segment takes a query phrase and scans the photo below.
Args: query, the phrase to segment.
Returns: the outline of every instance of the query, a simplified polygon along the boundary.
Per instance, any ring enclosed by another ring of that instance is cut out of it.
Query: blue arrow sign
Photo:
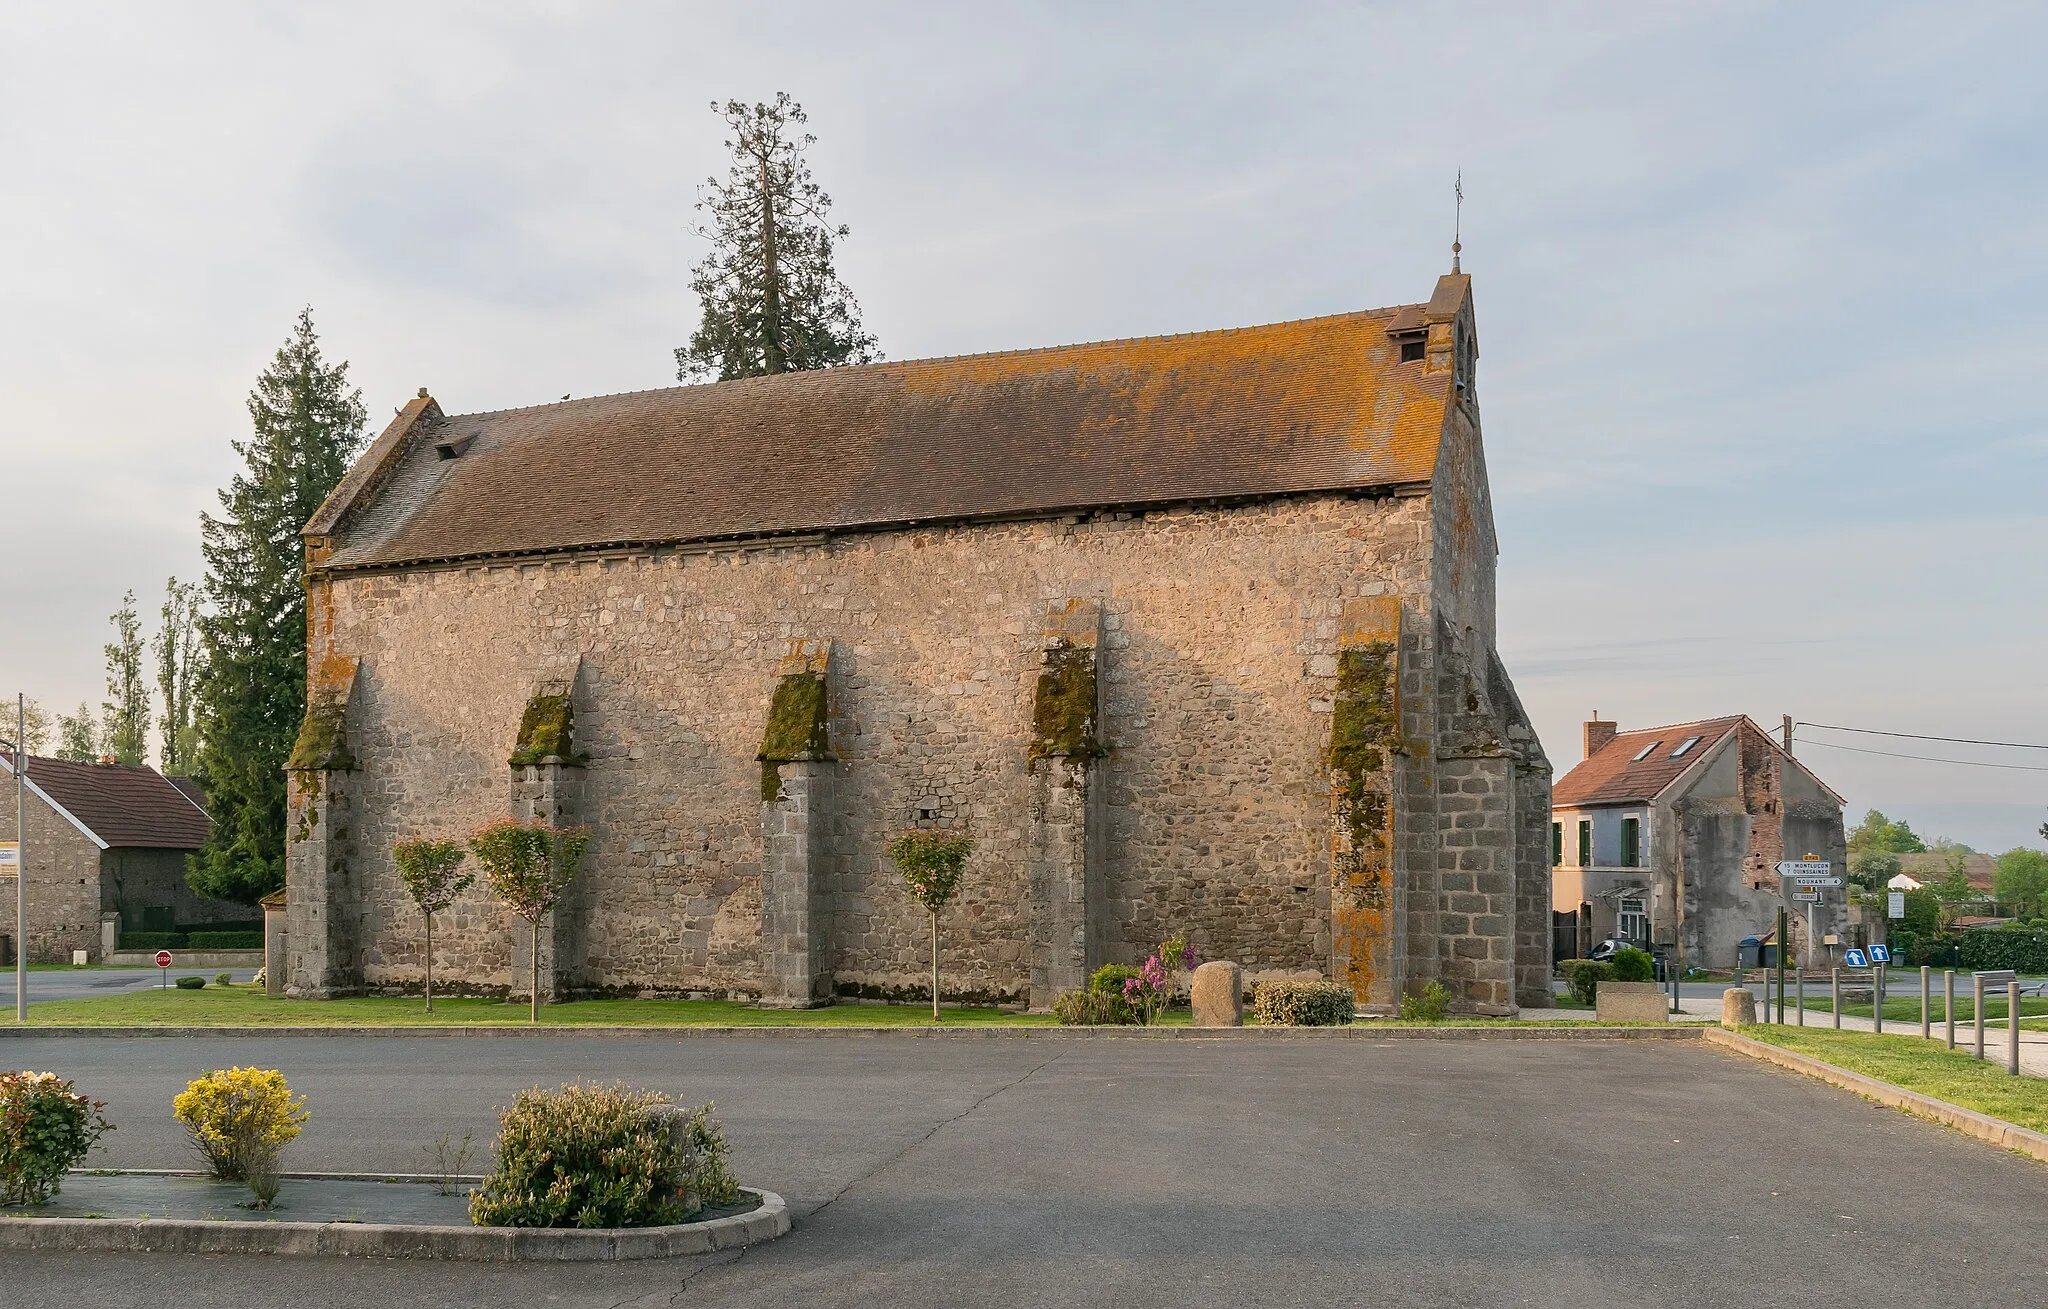
[[[1889,953],[1888,946],[1884,944],[1874,944],[1869,947],[1870,958],[1876,963],[1889,963]]]
[[[1862,968],[1868,966],[1868,960],[1865,953],[1862,949],[1851,948],[1845,951],[1844,957],[1846,965],[1853,968]]]

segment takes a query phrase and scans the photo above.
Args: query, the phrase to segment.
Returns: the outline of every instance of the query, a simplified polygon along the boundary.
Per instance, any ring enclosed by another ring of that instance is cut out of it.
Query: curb
[[[1381,1026],[1369,1021],[1344,1026],[1204,1028],[1183,1027],[983,1026],[926,1028],[903,1026],[505,1026],[320,1026],[314,1027],[0,1026],[0,1038],[430,1038],[434,1039],[563,1037],[586,1038],[687,1039],[724,1038],[807,1039],[839,1037],[938,1040],[954,1039],[1275,1041],[1294,1040],[1694,1040],[1703,1029],[1700,1025],[1599,1026],[1548,1022],[1496,1027]]]
[[[763,1203],[753,1211],[701,1223],[625,1229],[485,1228],[404,1224],[265,1222],[259,1221],[0,1217],[0,1249],[17,1250],[384,1257],[507,1262],[603,1262],[695,1256],[770,1241],[789,1232],[791,1223],[786,1203],[775,1192],[757,1191]]]
[[[1718,1028],[1704,1030],[1702,1037],[1708,1043],[1853,1091],[1868,1099],[1936,1121],[1985,1142],[2048,1162],[2048,1135],[2006,1121],[1836,1066],[1812,1057]]]

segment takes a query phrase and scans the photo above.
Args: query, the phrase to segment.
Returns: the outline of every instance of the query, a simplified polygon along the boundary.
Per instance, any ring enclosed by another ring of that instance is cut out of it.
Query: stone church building
[[[1453,272],[1424,303],[1251,328],[799,373],[453,416],[423,390],[376,440],[305,528],[309,583],[309,709],[291,768],[288,985],[314,997],[417,984],[424,963],[421,925],[393,870],[394,840],[468,833],[505,814],[588,827],[593,839],[579,879],[543,934],[542,989],[557,994],[709,993],[790,1005],[924,995],[928,925],[883,852],[906,828],[958,828],[976,840],[960,897],[942,918],[946,997],[1045,1006],[1102,962],[1135,962],[1173,932],[1252,972],[1312,972],[1347,981],[1369,1010],[1439,979],[1463,1011],[1499,1014],[1550,1003],[1550,769],[1495,650],[1495,532],[1480,434],[1471,279]],[[527,932],[477,886],[436,924],[437,971],[458,987],[526,992]]]

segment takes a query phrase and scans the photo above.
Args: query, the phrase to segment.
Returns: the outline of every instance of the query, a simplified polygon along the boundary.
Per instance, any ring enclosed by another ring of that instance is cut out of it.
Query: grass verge
[[[1886,1023],[1910,1023],[1917,1027],[1920,1015],[1920,1002],[1916,994],[1909,996],[1888,995],[1885,1004]],[[2020,1007],[2023,1025],[2033,1018],[2048,1017],[2048,997],[2022,996]],[[1956,1019],[1959,1024],[1974,1021],[1974,1000],[1970,994],[1958,994],[1955,1006]],[[2004,1021],[2007,1011],[2007,1000],[2001,995],[1996,998],[1987,997],[1985,1008],[1986,1021]],[[1824,994],[1817,997],[1809,992],[1806,1001],[1807,1012],[1832,1013],[1831,998]],[[1931,999],[1929,1009],[1931,1023],[1938,1025],[1944,1022],[1944,998],[1938,991]],[[1872,1018],[1874,1005],[1849,1003],[1842,1006],[1843,1015]],[[1795,998],[1788,990],[1787,999],[1788,1010],[1795,1004]]]
[[[2006,1074],[2003,1062],[1982,1061],[1918,1037],[1757,1025],[1740,1029],[1742,1035],[1806,1055],[1873,1078],[2038,1131],[2048,1132],[2048,1080]]]

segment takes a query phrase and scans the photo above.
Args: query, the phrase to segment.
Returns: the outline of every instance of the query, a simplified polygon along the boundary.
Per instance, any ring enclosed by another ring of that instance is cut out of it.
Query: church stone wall
[[[1405,756],[1398,793],[1413,803],[1431,798],[1431,499],[1313,496],[1243,507],[854,535],[821,544],[351,575],[316,588],[316,619],[332,650],[361,659],[349,730],[365,985],[412,985],[421,975],[422,931],[389,863],[392,841],[416,835],[462,835],[508,810],[508,756],[539,670],[581,655],[574,705],[574,748],[586,757],[580,813],[595,835],[587,864],[584,985],[601,990],[757,994],[761,989],[762,725],[780,661],[793,640],[831,641],[833,812],[829,837],[832,970],[841,993],[915,994],[926,974],[927,924],[882,854],[887,840],[907,826],[966,827],[978,841],[960,899],[942,918],[946,992],[1022,1000],[1030,985],[1031,720],[1048,606],[1079,597],[1100,603],[1103,822],[1101,957],[1134,962],[1163,936],[1186,928],[1203,954],[1258,969],[1323,970],[1330,960],[1330,721],[1346,599],[1398,595],[1411,616],[1402,656]],[[437,978],[481,989],[512,986],[511,920],[478,886],[436,921]],[[1434,874],[1435,819],[1401,827],[1400,867]],[[1434,887],[1408,899],[1409,950],[1433,954]]]

